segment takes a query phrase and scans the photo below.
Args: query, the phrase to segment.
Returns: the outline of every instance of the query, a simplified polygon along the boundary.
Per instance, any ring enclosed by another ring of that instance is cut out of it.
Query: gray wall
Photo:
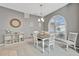
[[[51,18],[55,15],[60,15],[64,16],[65,19],[67,24],[66,23],[67,27],[67,32],[71,31],[75,32],[79,32],[79,4],[75,3],[77,4],[73,3],[71,4],[69,4],[62,8],[50,14],[45,17],[45,21],[43,25],[44,28],[42,28],[46,31],[48,31],[48,23]],[[79,36],[78,34],[77,45],[79,45]]]
[[[25,37],[29,37],[31,33],[35,30],[39,30],[38,22],[37,21],[38,17],[30,15],[32,16],[28,19],[25,19],[23,16],[25,15],[23,13],[8,9],[0,6],[0,42],[4,41],[3,40],[2,34],[3,35],[4,34],[4,30],[6,29],[10,29],[14,31],[18,31],[23,32],[25,33]],[[43,29],[47,31],[48,29],[48,23],[51,18],[55,15],[60,15],[64,16],[67,23],[67,31],[70,31],[79,32],[79,23],[78,25],[79,21],[79,4],[68,4],[68,5],[50,14],[45,17],[45,23],[44,21],[43,26],[44,24]],[[22,23],[21,27],[17,28],[15,28],[11,27],[9,23],[12,18],[16,18],[20,19],[20,20]],[[33,26],[31,26],[32,24],[30,23],[33,23]]]
[[[13,31],[19,31],[25,33],[25,37],[29,37],[31,33],[35,30],[39,30],[38,23],[37,21],[38,17],[31,15],[32,16],[28,19],[25,19],[24,16],[24,14],[20,12],[15,11],[10,9],[5,8],[0,6],[0,44],[3,40],[3,35],[6,29],[9,29]],[[10,26],[10,20],[13,18],[18,18],[22,23],[21,27],[17,28],[14,28]]]
[[[69,4],[64,7],[50,14],[45,17],[44,27],[44,31],[45,29],[47,32],[48,28],[48,23],[51,18],[55,15],[60,15],[64,16],[65,19],[67,24],[67,31],[70,31],[79,32],[79,4]]]

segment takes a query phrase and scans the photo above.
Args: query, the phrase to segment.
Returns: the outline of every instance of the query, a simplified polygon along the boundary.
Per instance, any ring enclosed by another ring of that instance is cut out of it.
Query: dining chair
[[[50,33],[48,38],[44,38],[43,40],[48,40],[46,42],[42,41],[45,42],[41,45],[43,45],[43,52],[45,52],[45,44],[48,48],[49,54],[50,52],[51,45],[54,49],[55,45],[55,33]]]
[[[37,34],[38,36],[39,31],[34,31],[33,36],[34,42],[34,46],[37,46],[38,48],[38,39]]]
[[[69,47],[69,46],[73,46],[73,47],[76,51],[76,45],[78,33],[70,32],[69,33],[67,43],[67,51]]]

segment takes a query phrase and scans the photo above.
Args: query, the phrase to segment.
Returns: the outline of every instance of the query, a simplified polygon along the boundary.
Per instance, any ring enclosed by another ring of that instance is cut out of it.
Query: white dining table
[[[40,39],[42,43],[42,51],[44,54],[45,50],[45,41],[50,39],[48,38],[42,38],[44,39]]]

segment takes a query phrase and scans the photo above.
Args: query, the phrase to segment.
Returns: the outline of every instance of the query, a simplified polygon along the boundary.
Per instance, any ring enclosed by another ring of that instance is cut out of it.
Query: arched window
[[[60,15],[56,15],[54,16],[49,20],[48,27],[48,32],[51,32],[49,33],[54,32],[60,34],[66,34],[67,33],[66,30],[66,22],[64,17]]]
[[[49,20],[48,28],[48,32],[54,32],[55,28],[55,24],[54,19],[51,18],[50,22]]]

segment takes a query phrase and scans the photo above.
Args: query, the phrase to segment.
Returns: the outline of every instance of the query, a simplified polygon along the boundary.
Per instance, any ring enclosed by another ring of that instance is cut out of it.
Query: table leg
[[[38,39],[36,42],[38,48]]]
[[[33,42],[34,44],[35,47],[35,38]]]

